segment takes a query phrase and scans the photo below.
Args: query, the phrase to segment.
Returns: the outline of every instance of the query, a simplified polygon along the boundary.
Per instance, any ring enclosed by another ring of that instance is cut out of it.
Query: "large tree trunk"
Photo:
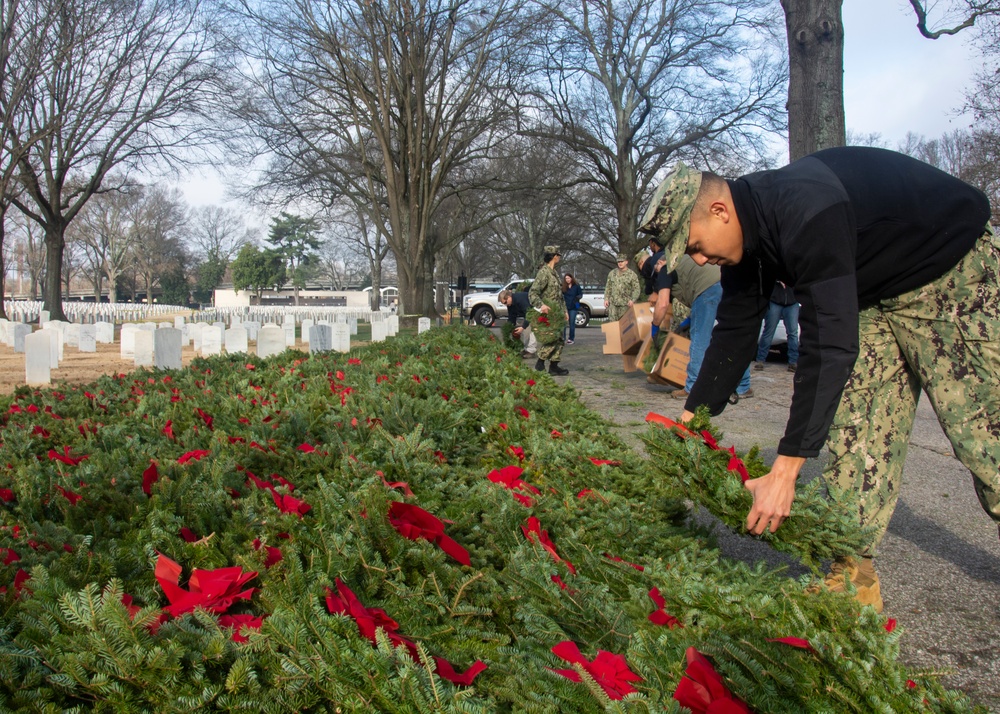
[[[371,286],[372,290],[370,300],[370,309],[377,312],[381,306],[381,296],[382,270],[381,261],[374,260],[370,260],[371,280]]]
[[[5,280],[6,268],[3,257],[3,248],[5,237],[5,227],[6,205],[0,205],[0,319],[6,319],[4,296],[5,292]]]
[[[51,320],[67,321],[62,306],[62,290],[61,269],[65,244],[63,225],[54,221],[45,226],[46,266],[43,293],[43,308],[48,311]]]
[[[789,157],[792,161],[824,148],[844,146],[846,139],[843,93],[843,61],[844,31],[842,19],[842,0],[781,0],[785,14],[788,43],[790,76],[788,98],[789,142]]]

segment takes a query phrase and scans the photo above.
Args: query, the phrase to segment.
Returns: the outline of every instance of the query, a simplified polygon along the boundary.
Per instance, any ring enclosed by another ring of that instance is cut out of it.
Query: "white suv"
[[[464,297],[462,305],[462,316],[467,319],[471,317],[477,324],[488,327],[492,326],[498,317],[507,317],[507,307],[499,302],[499,294],[504,290],[516,291],[523,285],[530,285],[531,279],[526,280],[514,279],[497,291],[470,293]],[[603,292],[594,291],[585,289],[581,301],[581,306],[576,317],[576,327],[586,327],[591,318],[606,317],[606,311]]]

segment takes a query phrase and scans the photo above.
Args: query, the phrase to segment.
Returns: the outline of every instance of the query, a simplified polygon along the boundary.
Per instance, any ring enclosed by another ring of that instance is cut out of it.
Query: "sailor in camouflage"
[[[717,415],[751,359],[773,280],[794,283],[801,319],[800,353],[788,425],[769,474],[744,483],[755,499],[745,524],[751,533],[774,532],[791,513],[797,478],[807,458],[816,457],[824,440],[832,455],[823,477],[831,484],[855,491],[859,499],[858,522],[875,533],[860,558],[838,557],[823,585],[831,591],[851,592],[860,603],[882,610],[880,585],[873,558],[898,500],[909,439],[920,394],[925,392],[958,459],[972,472],[976,493],[987,516],[1000,522],[1000,246],[989,226],[990,204],[983,192],[931,166],[895,152],[865,147],[841,147],[820,151],[777,170],[763,171],[730,181],[679,164],[658,189],[639,229],[663,240],[669,269],[684,252],[697,262],[721,265],[723,292],[712,341],[681,418],[686,422],[700,404]]]
[[[608,276],[605,289],[605,305],[608,309],[608,319],[612,321],[618,321],[635,302],[640,294],[640,286],[638,278],[634,271],[628,269],[628,256],[621,252],[617,257],[617,268],[611,270]]]
[[[563,344],[562,332],[568,318],[561,289],[561,280],[554,268],[561,258],[558,246],[548,245],[543,248],[543,259],[545,263],[539,270],[529,290],[529,299],[535,311],[533,323],[533,330],[538,340],[536,370],[543,371],[545,361],[549,360],[549,373],[555,375],[568,375],[568,370],[559,366]]]

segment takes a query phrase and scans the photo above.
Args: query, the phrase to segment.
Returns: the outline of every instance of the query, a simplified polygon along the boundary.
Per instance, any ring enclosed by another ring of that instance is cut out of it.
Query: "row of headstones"
[[[94,324],[101,321],[119,322],[146,320],[157,315],[187,310],[179,306],[154,304],[141,306],[133,303],[96,303],[66,302],[62,304],[64,314],[71,322]],[[49,321],[49,312],[43,309],[43,303],[39,301],[5,301],[5,309],[12,321],[24,323],[31,322],[41,325]]]
[[[131,356],[136,366],[164,369],[180,369],[182,365],[182,348],[189,341],[204,355],[219,354],[224,342],[227,353],[248,352],[248,329],[242,326],[225,329],[219,325],[185,324],[182,317],[173,323],[124,324],[121,334],[121,353],[123,358]],[[106,323],[96,325],[74,325],[52,321],[43,329],[33,333],[29,325],[13,324],[12,332],[20,339],[20,351],[25,352],[25,378],[28,385],[48,385],[51,381],[51,370],[57,367],[63,356],[64,344],[72,344],[70,334],[81,351],[96,352],[96,341],[113,343],[113,325]],[[303,324],[304,334],[308,336],[310,353],[329,351],[350,352],[351,325],[347,323],[320,323],[313,325]],[[257,356],[268,357],[280,353],[294,344],[294,331],[275,325],[265,325],[256,330]],[[399,321],[396,315],[372,324],[372,341],[382,341],[398,333]],[[418,322],[418,334],[430,329],[430,320],[422,317]]]
[[[219,321],[229,324],[250,319],[263,323],[284,323],[288,321],[300,323],[308,319],[314,324],[321,322],[348,322],[352,320],[370,323],[377,320],[385,319],[390,313],[358,308],[332,307],[325,308],[265,307],[233,307],[231,308],[215,308],[195,313],[192,319],[213,323]]]

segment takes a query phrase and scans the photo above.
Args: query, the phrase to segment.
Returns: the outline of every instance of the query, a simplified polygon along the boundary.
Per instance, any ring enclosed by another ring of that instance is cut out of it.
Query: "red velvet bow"
[[[814,649],[807,640],[801,638],[791,637],[785,637],[781,638],[769,638],[768,642],[775,642],[796,648],[803,649],[809,651],[814,651]]]
[[[259,631],[261,628],[263,620],[266,615],[258,617],[257,616],[242,614],[244,615],[223,615],[218,618],[219,625],[223,627],[233,628],[232,641],[239,643],[246,642],[249,638],[241,633],[242,628]]]
[[[726,687],[721,677],[707,659],[693,647],[689,647],[686,652],[688,665],[672,697],[695,714],[752,714],[745,703],[733,697]]]
[[[644,566],[629,562],[620,557],[611,555],[610,553],[604,552],[603,556],[613,561],[622,563],[631,567],[641,572],[645,571],[644,570]]]
[[[189,579],[189,590],[185,590],[179,586],[179,579],[182,569],[180,565],[159,553],[154,575],[171,604],[163,611],[175,617],[201,607],[213,613],[224,613],[237,599],[250,600],[255,588],[240,591],[246,583],[258,576],[256,571],[244,573],[240,566],[216,569],[210,571],[194,569]]]
[[[64,497],[69,501],[70,505],[77,505],[75,504],[84,498],[80,495],[57,484],[56,488],[60,493]]]
[[[253,540],[253,546],[255,550],[265,549],[266,556],[265,559],[265,567],[269,568],[284,558],[280,548],[271,546],[264,546],[259,538]]]
[[[522,525],[522,531],[527,539],[532,542],[537,541],[557,561],[564,562],[571,573],[575,575],[577,571],[571,562],[562,558],[558,553],[546,530],[541,529],[540,522],[537,517],[532,516],[526,521],[526,525]]]
[[[416,540],[423,538],[437,545],[447,554],[462,564],[467,566],[471,564],[470,557],[466,549],[445,534],[442,521],[428,512],[416,506],[400,502],[393,502],[388,512],[388,517],[390,522],[400,535],[411,540]]]
[[[613,466],[620,466],[621,462],[617,460],[599,459],[594,457],[590,457],[590,461],[595,465],[600,466],[604,465]]]
[[[87,455],[83,455],[76,457],[70,456],[70,450],[68,446],[63,446],[63,453],[60,454],[51,448],[48,452],[48,458],[51,460],[56,460],[68,465],[73,466],[77,465],[81,462],[90,457]]]
[[[210,450],[194,450],[187,452],[177,459],[178,464],[184,464],[192,460],[196,461],[210,454]]]
[[[150,466],[145,469],[142,474],[143,478],[142,483],[142,490],[147,496],[151,496],[151,489],[153,484],[157,482],[159,478],[157,465],[155,461],[151,461]]]
[[[735,472],[741,477],[742,482],[746,482],[750,477],[745,465],[741,459],[736,456],[735,447],[731,446],[729,450],[731,457],[727,466],[727,470]]]
[[[666,603],[658,588],[654,587],[648,593],[651,598],[658,609],[648,616],[649,621],[657,625],[666,626],[670,629],[678,627],[683,627],[683,624],[675,617],[667,613],[665,609]]]
[[[298,515],[300,518],[311,509],[310,505],[289,495],[280,495],[272,488],[271,492],[274,502],[283,513],[290,513]]]
[[[335,582],[338,592],[337,596],[328,588],[326,600],[328,610],[333,614],[344,614],[355,620],[360,634],[373,644],[377,644],[376,630],[381,627],[394,647],[404,646],[414,660],[418,661],[417,647],[414,643],[398,634],[399,625],[380,608],[365,608],[357,597],[338,577]],[[478,659],[464,674],[458,674],[446,659],[439,657],[434,657],[436,664],[436,671],[439,676],[455,684],[470,685],[478,674],[488,667]]]
[[[695,434],[687,426],[659,414],[653,412],[649,412],[644,420],[648,423],[655,423],[660,424],[669,429],[674,429],[677,434],[685,438]]]
[[[526,490],[536,495],[540,495],[540,490],[524,481],[520,477],[525,470],[516,466],[508,466],[498,470],[494,469],[486,476],[491,482],[499,484],[512,491],[517,490]],[[527,496],[514,493],[513,497],[526,506],[530,507],[534,505],[534,500]]]
[[[551,651],[557,656],[570,663],[580,665],[597,683],[611,700],[620,700],[626,695],[637,691],[629,682],[643,681],[642,677],[630,671],[625,657],[600,649],[592,662],[583,657],[575,643],[571,641],[564,641],[553,647]],[[563,669],[553,671],[575,682],[582,681],[579,673],[574,669]]]

